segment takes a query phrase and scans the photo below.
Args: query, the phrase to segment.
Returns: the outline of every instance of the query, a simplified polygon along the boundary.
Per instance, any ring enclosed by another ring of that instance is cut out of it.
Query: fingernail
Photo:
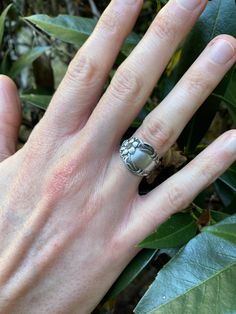
[[[215,42],[211,48],[210,54],[210,58],[211,58],[213,62],[220,64],[225,64],[230,61],[233,57],[235,53],[235,49],[234,48],[228,41],[220,39]]]
[[[180,4],[181,5],[186,9],[189,10],[193,10],[198,7],[201,2],[201,0],[177,0]]]

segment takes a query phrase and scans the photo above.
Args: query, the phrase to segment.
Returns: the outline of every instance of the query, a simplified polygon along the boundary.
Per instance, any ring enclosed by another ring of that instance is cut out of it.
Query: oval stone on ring
[[[149,176],[152,171],[159,164],[159,160],[158,155],[152,146],[147,143],[144,143],[142,140],[135,137],[133,137],[128,140],[125,140],[122,144],[120,150],[120,155],[127,168],[134,174],[138,176]]]

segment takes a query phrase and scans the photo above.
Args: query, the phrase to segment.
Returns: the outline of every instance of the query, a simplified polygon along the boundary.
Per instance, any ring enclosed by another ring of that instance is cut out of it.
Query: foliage
[[[228,230],[229,226],[234,226],[234,233],[236,229],[236,214],[224,220],[216,227],[210,229],[206,229],[208,232],[203,232],[192,240],[184,247],[175,256],[159,273],[154,283],[149,289],[135,310],[136,314],[154,314],[191,313],[195,314],[235,313],[236,303],[234,296],[236,292],[235,280],[236,262],[236,254],[235,235],[233,243],[229,241],[223,240],[224,236],[223,230]],[[218,233],[209,232],[209,230],[218,230]],[[219,246],[219,239],[221,243]]]
[[[235,291],[236,265],[236,164],[234,164],[209,188],[202,192],[184,212],[173,216],[153,233],[139,244],[141,251],[128,266],[103,300],[107,305],[98,307],[95,313],[110,313],[110,308],[114,309],[119,301],[118,294],[128,286],[126,293],[130,290],[130,284],[136,277],[145,276],[153,269],[159,274],[137,306],[135,312],[139,314],[148,313],[193,313],[236,313]],[[16,0],[11,3],[4,1],[0,5],[2,12],[0,19],[0,72],[11,76],[17,83],[21,92],[24,116],[19,140],[23,143],[45,111],[56,88],[60,82],[70,61],[78,49],[90,35],[97,22],[97,14],[86,1],[80,1],[78,6],[75,1],[48,1],[46,7],[43,1]],[[132,134],[146,116],[167,94],[212,38],[221,33],[226,33],[236,36],[236,6],[234,0],[213,0],[208,3],[207,7],[190,34],[178,49],[142,111],[131,127],[127,134]],[[236,122],[236,67],[234,67],[194,116],[180,136],[178,144],[170,156],[184,156],[187,162],[191,160],[215,138],[225,130],[233,127]],[[139,42],[157,12],[167,1],[155,1],[147,0],[134,30],[127,39],[122,48],[110,76],[112,77],[117,68]],[[167,167],[151,182],[143,181],[140,187],[140,194],[147,193],[182,167],[186,162],[176,162],[176,158],[170,158]],[[95,1],[98,12],[102,12],[110,1]],[[164,267],[160,260],[164,253],[169,261]],[[151,280],[142,286],[151,284]],[[121,313],[126,313],[125,308]]]

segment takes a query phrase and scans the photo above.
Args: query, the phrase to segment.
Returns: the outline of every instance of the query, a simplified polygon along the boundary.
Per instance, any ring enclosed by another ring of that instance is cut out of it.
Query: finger
[[[136,132],[134,136],[139,138],[153,146],[161,158],[175,142],[185,126],[197,110],[218,84],[232,65],[233,65],[236,59],[236,39],[227,35],[222,35],[215,38],[208,46],[186,73],[170,93],[154,111],[146,117],[142,125]],[[123,182],[127,182],[129,185],[135,183],[136,187],[140,182],[141,178],[133,175],[127,171],[118,155],[116,161],[117,161],[119,169],[119,176]]]
[[[91,36],[80,50],[72,61],[64,78],[55,94],[46,114],[45,119],[49,120],[55,127],[58,132],[67,134],[77,130],[85,124],[91,112],[99,99],[108,75],[117,56],[124,40],[130,32],[137,18],[142,6],[142,0],[113,0],[104,12]]]
[[[130,225],[129,234],[137,234],[138,230],[140,238],[137,241],[141,241],[147,234],[151,232],[171,215],[187,207],[195,198],[198,194],[216,180],[236,159],[236,130],[230,130],[221,136],[180,171],[171,177],[147,195],[142,197],[138,196],[135,202],[134,201],[135,206],[130,216]]]
[[[173,53],[181,41],[186,35],[194,24],[197,18],[203,10],[206,4],[206,0],[187,1],[181,0],[170,0],[166,6],[159,13],[146,34],[143,39],[117,71],[107,91],[100,101],[93,113],[88,123],[95,128],[100,130],[100,136],[106,143],[109,148],[109,143],[117,144],[121,137],[143,106],[166,66]],[[190,4],[196,3],[195,7],[190,10]],[[182,6],[185,1],[186,7]],[[114,130],[111,135],[110,129]]]
[[[14,83],[11,79],[4,75],[0,75],[0,162],[7,158],[11,155],[15,153],[16,149],[19,128],[21,121],[21,108],[17,89]]]
[[[221,35],[212,41],[171,92],[164,100],[144,121],[142,125],[137,131],[135,136],[142,138],[146,142],[150,143],[157,151],[161,157],[173,144],[174,144],[187,123],[219,83],[227,72],[232,66],[236,60],[236,39],[227,35]]]

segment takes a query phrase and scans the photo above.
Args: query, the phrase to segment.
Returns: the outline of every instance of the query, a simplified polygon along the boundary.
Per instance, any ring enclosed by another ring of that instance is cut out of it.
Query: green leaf
[[[235,67],[232,73],[231,79],[228,87],[226,93],[224,100],[226,104],[229,111],[231,117],[235,125],[236,125],[236,67]]]
[[[96,25],[97,21],[93,19],[75,16],[65,15],[60,15],[56,17],[49,17],[48,15],[38,14],[24,18],[51,36],[63,41],[80,47],[91,34],[94,29]],[[122,50],[127,55],[133,47],[139,42],[140,38],[136,33],[131,33],[126,40]]]
[[[0,47],[1,45],[4,32],[4,29],[5,19],[10,8],[11,8],[12,4],[9,4],[6,8],[2,13],[0,17]]]
[[[153,259],[157,252],[157,250],[142,250],[131,262],[125,269],[118,279],[108,292],[103,300],[103,303],[111,299],[113,299],[130,284]]]
[[[164,223],[152,234],[139,244],[139,247],[146,248],[155,249],[168,248],[172,248],[184,245],[185,244],[196,235],[197,229],[197,225],[195,221],[190,214],[179,213],[179,214],[174,215],[168,220]]]
[[[39,14],[34,15],[24,18],[48,34],[67,43],[69,43],[80,46],[82,45],[92,32],[96,24],[96,20],[89,18],[80,17],[67,15],[60,15],[56,17],[51,17],[47,15]]]
[[[225,208],[224,207],[224,212],[231,214],[235,214],[236,212],[236,193],[234,193],[234,196],[230,204]]]
[[[179,78],[183,75],[209,42],[212,39],[216,36],[222,33],[228,34],[236,36],[236,13],[234,0],[215,0],[213,1],[209,1],[207,6],[185,43],[181,59],[178,67],[179,69]],[[210,96],[197,112],[193,118],[186,127],[179,138],[178,143],[181,149],[185,148],[186,152],[193,152],[209,128],[213,120],[222,100],[214,96]],[[228,73],[225,78],[215,90],[215,94],[224,95],[231,77],[230,73]]]
[[[29,103],[41,109],[46,110],[50,102],[52,97],[51,95],[46,95],[34,94],[30,93],[32,94],[24,94],[20,96],[21,100]]]
[[[10,76],[14,78],[15,77],[27,66],[32,64],[35,60],[49,49],[49,47],[44,46],[46,47],[36,47],[32,49],[26,53],[21,56],[20,56],[18,60],[14,62],[10,70],[9,75]]]
[[[232,224],[229,224],[215,225],[203,228],[202,231],[211,233],[219,237],[232,242],[232,243],[236,244],[236,223]]]
[[[223,175],[219,177],[219,180],[226,184],[232,191],[236,192],[236,163],[234,163]]]
[[[235,296],[236,292],[236,245],[219,237],[207,232],[203,232],[188,243],[158,274],[154,282],[144,296],[135,309],[135,314],[181,314],[185,313],[198,314],[215,314],[236,313],[236,300]],[[236,224],[236,214],[226,219],[218,225],[225,224]]]
[[[210,211],[211,217],[216,223],[221,221],[228,217],[229,217],[229,215],[223,212],[212,210]]]
[[[230,187],[219,179],[217,179],[214,184],[215,188],[216,191],[221,200],[225,207],[229,206],[233,199],[236,194]]]
[[[9,57],[9,51],[5,51],[3,54],[3,57],[0,64],[0,73],[2,74],[6,74],[7,76],[8,72],[9,64],[8,65]]]
[[[223,175],[218,178],[214,184],[215,186],[216,191],[219,196],[225,207],[224,210],[228,213],[235,213],[236,209],[236,163],[234,163]]]

